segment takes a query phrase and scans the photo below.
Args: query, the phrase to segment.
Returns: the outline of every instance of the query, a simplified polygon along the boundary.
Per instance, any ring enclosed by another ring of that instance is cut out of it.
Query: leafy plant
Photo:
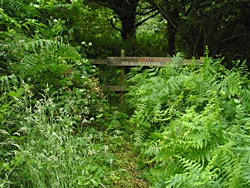
[[[109,112],[109,108],[101,90],[98,81],[95,77],[95,68],[91,66],[75,48],[64,42],[63,36],[46,40],[39,21],[34,20],[34,24],[20,21],[22,16],[13,18],[9,11],[6,15],[7,7],[5,10],[1,9],[1,15],[4,19],[0,20],[1,26],[5,24],[10,28],[1,31],[1,65],[0,90],[1,96],[0,121],[0,154],[1,158],[0,183],[1,187],[80,187],[84,186],[93,187],[106,186],[103,184],[112,184],[111,180],[113,176],[112,169],[116,163],[110,163],[110,159],[115,159],[110,149],[112,147],[108,143],[108,137],[99,130],[106,128],[102,120]],[[9,10],[15,8],[14,4]],[[39,31],[38,33],[32,31]]]
[[[138,127],[135,133],[136,146],[140,148],[141,154],[141,159],[144,163],[152,166],[150,172],[147,176],[150,181],[152,187],[247,187],[249,183],[247,176],[242,177],[242,174],[247,174],[246,170],[250,161],[246,162],[249,156],[248,149],[249,142],[248,125],[245,120],[249,120],[249,90],[247,75],[243,75],[238,69],[228,70],[220,65],[221,59],[216,60],[206,57],[201,65],[194,62],[189,65],[182,65],[182,56],[178,55],[170,65],[160,69],[150,69],[131,77],[128,81],[134,84],[127,96],[130,105],[135,111],[130,121]]]

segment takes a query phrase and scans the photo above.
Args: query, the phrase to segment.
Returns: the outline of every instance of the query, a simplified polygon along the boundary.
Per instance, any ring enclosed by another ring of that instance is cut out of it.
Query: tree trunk
[[[173,25],[168,23],[167,33],[168,45],[168,54],[171,56],[173,56],[175,52],[175,38],[177,30],[172,26]]]
[[[121,35],[124,41],[126,41],[128,39],[135,38],[136,28],[136,14],[134,13],[129,14],[131,15],[119,15],[119,19],[120,19],[122,24]]]
[[[113,9],[119,18],[122,24],[121,33],[121,35],[125,42],[128,39],[135,38],[136,28],[136,11],[138,3],[138,0],[134,0],[124,1],[124,0],[119,3],[120,4],[115,5],[114,9]]]

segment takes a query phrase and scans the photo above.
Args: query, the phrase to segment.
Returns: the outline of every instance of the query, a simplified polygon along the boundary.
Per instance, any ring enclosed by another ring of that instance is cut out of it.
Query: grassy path
[[[130,142],[124,144],[125,147],[121,148],[120,149],[117,154],[118,159],[117,160],[118,169],[116,169],[116,173],[120,174],[119,175],[118,179],[114,182],[114,188],[148,188],[148,185],[146,180],[142,178],[142,170],[139,169],[137,161],[138,161],[137,157],[133,150],[132,145]]]

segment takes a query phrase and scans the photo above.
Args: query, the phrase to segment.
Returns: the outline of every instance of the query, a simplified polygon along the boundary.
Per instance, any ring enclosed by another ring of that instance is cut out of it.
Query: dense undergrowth
[[[128,141],[130,138],[125,133],[125,115],[115,110],[109,110],[107,105],[103,101],[101,106],[92,103],[93,97],[83,96],[90,94],[76,88],[71,91],[55,91],[49,86],[39,93],[40,95],[39,99],[34,97],[31,89],[31,85],[24,82],[18,83],[16,75],[7,76],[1,78],[2,89],[0,114],[1,126],[0,132],[1,136],[0,161],[1,166],[0,175],[1,179],[0,183],[0,187],[125,187],[133,187],[132,170],[130,167],[136,165],[133,161],[129,161],[126,155],[134,156]],[[99,112],[96,116],[91,110],[91,108],[101,109],[106,108],[105,111]]]
[[[37,7],[23,1],[8,1],[2,0],[0,11],[0,132],[0,188],[67,187],[73,188],[78,187],[118,187],[149,187],[156,188],[169,187],[194,188],[216,187],[242,188],[249,187],[250,181],[250,151],[249,147],[250,141],[249,133],[250,111],[249,73],[243,63],[230,71],[221,65],[222,59],[210,59],[207,52],[201,64],[194,60],[191,64],[184,64],[182,55],[178,54],[168,66],[160,68],[152,68],[146,69],[134,68],[128,76],[128,83],[132,85],[126,97],[130,109],[131,117],[110,106],[99,85],[97,69],[88,62],[83,52],[84,45],[73,47],[69,41],[73,39],[63,20],[56,19],[52,20],[39,16],[49,15],[55,10],[73,9],[72,4],[47,4],[43,2]]]
[[[0,1],[5,9],[0,8],[1,19],[0,44],[1,49],[0,58],[0,175],[0,187],[5,188],[23,187],[27,188],[40,187],[56,187],[60,188],[65,187],[144,187],[145,183],[137,171],[134,155],[130,142],[131,129],[127,120],[127,115],[120,112],[115,108],[110,107],[102,91],[97,78],[97,69],[86,60],[84,54],[81,54],[65,40],[65,36],[60,36],[58,32],[63,24],[56,22],[46,25],[33,18],[40,14],[30,5],[25,6],[19,2],[12,1],[8,3]],[[32,19],[27,19],[25,13],[29,14]],[[27,8],[31,12],[24,12]]]
[[[249,118],[250,107],[249,76],[246,67],[242,66],[229,70],[221,65],[221,59],[213,59],[206,56],[202,64],[195,62],[188,65],[184,65],[182,55],[178,54],[170,65],[163,68],[152,68],[142,72],[137,70],[129,76],[129,82],[134,84],[127,95],[129,106],[133,108],[134,112],[131,118],[131,122],[138,127],[135,131],[135,143],[138,148],[141,162],[141,167],[151,169],[144,175],[150,182],[151,187],[155,188],[166,187],[181,187],[185,188],[194,187],[201,188],[210,187],[223,187],[242,188],[249,187],[250,183],[249,165],[250,161],[250,153],[249,147],[250,141],[249,128],[250,116]]]

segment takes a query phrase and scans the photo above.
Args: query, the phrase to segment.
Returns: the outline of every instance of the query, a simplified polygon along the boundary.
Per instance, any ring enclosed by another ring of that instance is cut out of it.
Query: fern
[[[0,6],[4,8],[4,9],[9,15],[13,16],[14,12],[16,11],[20,11],[23,7],[24,5],[21,0],[1,0],[0,2]]]
[[[185,186],[185,182],[187,182],[187,177],[186,177],[182,174],[176,174],[175,176],[171,177],[171,178],[166,180],[165,185],[166,183],[166,188],[179,188],[186,187],[188,188],[186,184]]]
[[[183,65],[184,59],[184,54],[183,54],[179,52],[172,58],[172,63],[171,61],[170,65],[176,68],[177,67],[179,67]]]
[[[187,77],[184,75],[179,76],[177,73],[171,76],[169,73],[174,71],[173,67],[167,67],[162,69],[156,68],[158,69],[151,69],[147,70],[142,73],[134,75],[136,77],[131,77],[128,81],[135,85],[130,87],[130,91],[127,95],[127,100],[131,107],[134,107],[134,104],[136,104],[135,111],[138,116],[132,116],[135,117],[141,117],[140,121],[136,120],[132,120],[135,122],[140,122],[139,124],[143,126],[144,123],[145,125],[155,123],[152,127],[157,126],[157,122],[162,111],[164,115],[164,109],[162,109],[162,105],[165,105],[168,97],[171,101],[171,94],[175,99],[176,93],[181,93],[181,86],[183,82]],[[153,70],[157,74],[151,74]],[[167,70],[170,69],[172,70],[170,72]]]
[[[36,40],[31,40],[27,39],[22,41],[15,44],[18,48],[18,53],[16,54],[20,60],[20,63],[13,63],[11,67],[12,71],[18,72],[21,78],[27,80],[31,77],[33,77],[32,83],[40,85],[42,87],[48,83],[54,87],[58,87],[59,85],[67,82],[68,81],[62,78],[69,74],[72,67],[80,63],[84,63],[79,53],[72,47],[67,44],[65,44],[60,41],[40,39]],[[43,80],[40,79],[43,78]]]
[[[38,40],[32,40],[31,42],[27,42],[23,43],[23,46],[25,50],[30,52],[31,51],[35,53],[39,53],[40,52],[44,54],[47,53],[56,53],[57,57],[60,57],[61,59],[70,60],[79,60],[81,57],[77,51],[76,50],[76,49],[69,45],[62,42],[53,40],[40,39]]]
[[[250,92],[249,88],[245,88],[247,89],[242,89],[241,92],[240,97],[241,95],[242,99],[246,104],[250,102]]]
[[[146,139],[147,134],[145,130],[141,129],[139,129],[134,132],[135,140],[135,145],[138,146],[142,146],[144,142]]]
[[[1,0],[0,4],[1,6],[10,17],[16,17],[18,21],[19,20],[22,20],[27,18],[27,17],[31,18],[32,17],[39,17],[40,15],[39,11],[33,6],[30,6],[29,2],[27,2],[20,0]]]
[[[147,156],[151,157],[156,155],[159,151],[160,149],[156,140],[154,139],[152,139],[150,143],[143,144],[145,145],[144,148],[143,150],[142,148],[142,153],[143,153]]]
[[[198,65],[195,69],[190,65],[181,66],[182,57],[178,57],[176,66],[172,65],[157,69],[150,69],[138,74],[134,77],[130,76],[129,80],[133,85],[127,96],[130,105],[135,111],[131,119],[137,127],[135,138],[141,141],[136,143],[141,149],[141,155],[147,156],[150,164],[156,164],[148,177],[154,187],[195,187],[199,188],[208,187],[228,187],[241,188],[249,186],[249,148],[250,140],[249,135],[250,131],[249,127],[250,117],[249,80],[237,69],[229,71],[220,65],[221,59],[214,60],[208,57],[205,57],[203,65]],[[141,131],[142,134],[136,134]],[[155,176],[163,176],[160,178]]]
[[[241,88],[240,82],[241,83],[240,75],[238,73],[234,72],[232,72],[221,81],[219,85],[218,83],[219,88],[216,89],[223,91],[221,92],[223,92],[228,96],[226,97],[231,97],[237,95]]]
[[[53,11],[60,11],[64,9],[66,10],[72,8],[73,5],[71,5],[75,2],[70,3],[72,4],[66,3],[63,4],[59,3],[55,4],[45,5],[45,8],[50,10]]]
[[[0,24],[5,24],[12,25],[19,29],[21,28],[21,26],[16,20],[5,13],[4,9],[0,8],[0,14],[2,18],[1,22],[4,22]]]
[[[218,177],[216,173],[216,171],[210,170],[204,170],[204,169],[200,164],[190,160],[184,158],[180,158],[180,160],[184,169],[184,173],[180,174],[176,174],[167,179],[165,183],[166,187],[173,188],[181,187],[190,188],[194,187],[195,188],[205,188],[203,187],[216,188],[223,187],[220,183],[221,178],[220,180]]]

